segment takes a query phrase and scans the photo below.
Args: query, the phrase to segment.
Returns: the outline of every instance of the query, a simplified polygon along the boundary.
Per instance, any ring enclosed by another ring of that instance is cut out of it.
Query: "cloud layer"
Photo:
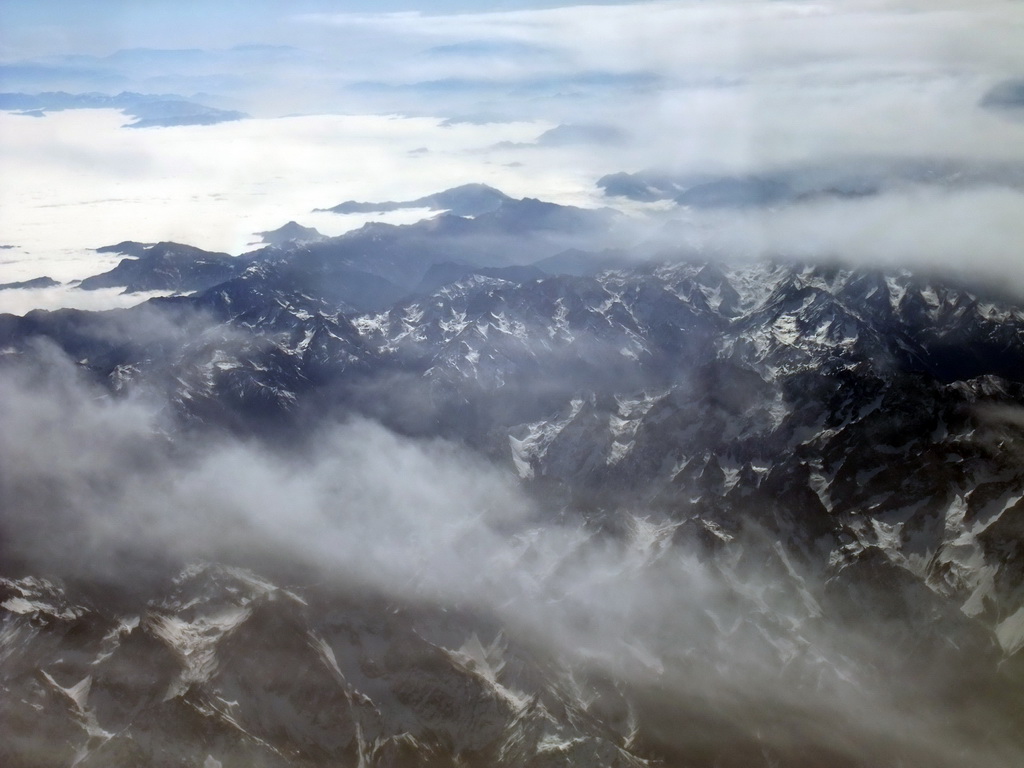
[[[873,164],[876,169],[917,162],[994,168],[1024,164],[1024,123],[1014,105],[992,108],[992,93],[1010,93],[1024,70],[1024,6],[1005,0],[972,3],[865,0],[836,4],[734,0],[712,4],[687,0],[518,10],[376,12],[361,5],[340,13],[311,3],[238,28],[251,44],[218,49],[172,24],[169,50],[144,49],[129,40],[101,55],[9,59],[0,75],[9,90],[75,75],[77,87],[158,89],[210,95],[208,103],[246,110],[260,119],[209,127],[124,131],[115,112],[52,112],[42,119],[0,114],[5,180],[0,186],[0,242],[18,245],[40,259],[121,240],[183,240],[211,250],[243,251],[252,234],[292,219],[334,235],[360,221],[308,213],[342,199],[411,199],[465,182],[487,182],[510,194],[587,205],[601,204],[595,181],[608,173],[645,171],[730,177]],[[798,201],[736,216],[686,211],[685,240],[743,252],[833,256],[946,267],[968,260],[996,276],[1015,262],[1022,207],[1020,186],[995,173],[969,188],[942,178],[887,184],[874,200]],[[21,280],[49,272],[18,267],[0,270],[0,281]],[[340,112],[347,115],[269,119],[286,112]],[[87,52],[69,32],[68,54]],[[420,115],[406,118],[358,117],[357,113]]]

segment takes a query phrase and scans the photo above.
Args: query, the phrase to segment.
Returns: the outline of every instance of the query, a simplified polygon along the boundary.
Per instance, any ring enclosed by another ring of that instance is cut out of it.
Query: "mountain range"
[[[167,562],[161,581],[115,588],[39,566],[33,554],[2,544],[2,707],[17,736],[0,749],[4,765],[701,766],[1015,765],[1023,753],[1021,684],[1024,671],[1024,304],[1012,296],[940,275],[783,258],[733,263],[679,249],[626,244],[620,215],[509,197],[479,184],[404,203],[345,203],[340,212],[431,206],[448,212],[409,226],[371,225],[333,239],[295,225],[262,234],[270,245],[237,258],[172,243],[110,245],[125,261],[80,286],[173,291],[180,294],[109,312],[66,310],[0,316],[1,370],[43,364],[54,348],[113,403],[149,397],[169,414],[171,443],[199,433],[302,453],[327,421],[366,419],[409,441],[441,441],[484,460],[536,506],[539,516],[501,530],[520,558],[510,572],[532,574],[530,586],[497,588],[502,598],[451,600],[321,579],[311,565],[236,554],[235,562],[178,562],[166,552],[137,555]],[[622,609],[628,627],[604,622],[603,603],[633,587]],[[680,569],[713,585],[714,601],[687,595]],[[570,531],[573,545],[542,556],[545,530]],[[6,508],[18,508],[12,475],[0,475]],[[9,511],[5,530],[22,523]]]
[[[30,93],[0,93],[0,110],[19,110],[21,114],[36,117],[44,117],[47,111],[61,111],[69,109],[117,109],[136,119],[124,127],[137,128],[146,128],[197,125],[211,125],[223,122],[240,120],[249,116],[240,111],[219,109],[194,102],[175,94],[143,94],[125,91],[112,95],[97,92],[81,93],[56,92]]]

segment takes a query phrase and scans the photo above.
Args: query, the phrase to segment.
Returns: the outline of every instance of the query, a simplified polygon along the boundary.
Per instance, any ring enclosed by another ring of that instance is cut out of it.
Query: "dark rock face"
[[[280,247],[286,247],[290,244],[319,241],[326,238],[316,228],[304,227],[293,221],[289,222],[275,230],[265,231],[257,233],[265,244]]]
[[[571,765],[589,757],[618,768],[636,768],[647,763],[618,746],[624,736],[579,711],[567,712],[556,682],[536,671],[526,649],[511,648],[499,636],[487,648],[471,633],[462,647],[448,648],[437,639],[460,629],[458,619],[441,615],[415,617],[395,604],[383,613],[375,602],[308,592],[302,596],[240,569],[194,565],[174,579],[164,596],[153,598],[138,616],[120,617],[69,603],[58,586],[37,580],[0,581],[9,598],[3,611],[5,723],[24,726],[0,748],[6,765],[131,765],[136,761],[169,760],[174,764],[201,765],[214,759],[221,765],[306,766],[360,763],[373,766],[440,766],[455,758],[470,766]]]
[[[999,82],[985,93],[980,102],[982,106],[995,109],[1018,110],[1024,108],[1024,80],[1018,79],[1011,79]]]
[[[154,244],[127,242],[118,245],[101,248],[100,252],[122,253],[130,257],[122,260],[116,267],[108,272],[87,278],[80,283],[79,287],[86,290],[116,287],[123,287],[126,293],[149,291],[191,291],[204,289],[228,279],[236,272],[233,257],[227,254],[209,252],[190,246],[167,242]]]
[[[40,277],[28,280],[2,284],[0,284],[0,290],[13,289],[28,289],[54,287],[60,285],[61,283],[47,276]]]

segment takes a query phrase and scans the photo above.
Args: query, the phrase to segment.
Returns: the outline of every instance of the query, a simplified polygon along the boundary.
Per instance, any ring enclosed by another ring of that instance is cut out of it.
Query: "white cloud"
[[[23,315],[33,310],[53,310],[63,308],[70,308],[86,310],[102,310],[135,306],[153,297],[169,295],[163,292],[143,292],[126,294],[119,288],[92,290],[81,290],[71,285],[62,285],[43,288],[29,288],[0,290],[0,313]]]
[[[572,204],[600,205],[593,184],[602,174],[651,168],[746,175],[797,165],[857,162],[856,158],[934,158],[995,163],[1024,161],[1024,122],[977,105],[994,81],[1024,72],[1024,3],[986,0],[966,6],[952,2],[857,0],[841,3],[689,0],[507,12],[305,15],[281,27],[280,38],[309,49],[279,71],[255,72],[245,95],[279,107],[344,103],[347,109],[397,109],[440,117],[398,118],[345,115],[252,120],[206,127],[122,131],[123,117],[113,112],[67,112],[36,119],[0,114],[0,243],[17,245],[37,259],[65,260],[56,278],[82,277],[97,270],[68,263],[68,253],[125,239],[185,241],[211,250],[244,251],[255,233],[293,219],[334,235],[365,220],[310,212],[349,199],[407,200],[465,182],[486,182],[517,196],[530,195]],[[1019,232],[1001,202],[989,211],[973,195],[896,197],[890,214],[908,218],[902,231],[920,233],[919,251],[970,248],[964,237],[927,237],[946,228],[911,225],[943,211],[986,239],[975,251],[991,254],[990,267],[1003,269]],[[500,142],[528,143],[558,123],[609,125],[633,139],[621,146],[501,149]],[[484,52],[488,42],[506,42],[500,57],[424,56],[430,47],[476,41]],[[809,233],[808,206],[770,216],[775,231],[792,224],[792,234],[773,238],[793,243]],[[832,237],[808,238],[845,252],[866,251],[865,240],[837,224]],[[576,79],[584,73],[647,71],[659,79],[635,84]],[[520,122],[442,125],[443,116],[489,113],[523,116]],[[0,283],[48,273],[23,261],[0,265]],[[447,77],[481,81],[475,89],[417,89],[413,83]],[[393,90],[345,91],[345,85],[368,77],[404,86]],[[833,204],[829,207],[863,218],[872,204]],[[749,230],[747,222],[721,220],[719,238],[728,241],[728,229]]]
[[[210,250],[238,253],[248,249],[255,232],[274,228],[293,219],[332,235],[362,224],[366,218],[311,213],[314,208],[330,206],[346,200],[409,200],[461,183],[483,181],[522,195],[532,191],[525,171],[487,163],[477,152],[496,140],[529,141],[552,126],[546,123],[526,123],[442,126],[440,119],[379,116],[323,116],[249,120],[210,126],[135,130],[120,128],[126,118],[112,110],[76,110],[52,113],[40,120],[0,112],[0,162],[6,170],[0,186],[0,243],[18,247],[1,252],[0,283],[48,274],[60,280],[81,278],[109,268],[117,259],[87,253],[83,250],[128,240],[186,242]],[[409,151],[426,146],[431,151],[413,155]],[[397,223],[415,213],[390,216]]]
[[[1024,242],[1024,191],[987,186],[953,190],[910,185],[859,199],[826,198],[769,209],[688,210],[681,215],[687,226],[677,240],[666,245],[686,246],[739,258],[784,257],[803,259],[834,258],[876,266],[943,271],[1024,294],[1024,278],[1019,275],[1019,243]]]
[[[682,2],[647,2],[602,6],[574,5],[544,10],[428,15],[417,13],[369,14],[305,14],[295,20],[310,25],[325,24],[340,28],[366,28],[406,38],[433,40],[509,40],[555,46],[576,55],[576,65],[605,69],[650,69],[683,76],[693,69],[745,75],[822,63],[858,62],[872,69],[884,59],[888,66],[932,68],[935,64],[962,69],[999,63],[1013,67],[1021,63],[1020,33],[1024,25],[1024,8],[1011,0],[981,0],[968,7],[951,2],[856,0],[840,3],[733,0],[711,3],[690,0]]]
[[[725,2],[661,2],[438,16],[414,14],[341,14],[304,17],[306,25],[330,25],[341,31],[365,30],[427,45],[469,40],[522,42],[560,53],[557,57],[524,54],[503,59],[499,69],[468,68],[463,60],[422,62],[398,55],[384,62],[374,77],[390,82],[408,83],[444,77],[495,79],[494,95],[504,95],[506,108],[558,122],[607,122],[637,134],[633,148],[618,155],[628,171],[647,165],[716,168],[755,168],[835,154],[899,154],[971,157],[1024,157],[1024,126],[978,108],[978,100],[995,81],[1024,72],[1024,5],[1006,0],[983,0],[968,7],[949,2],[859,0],[837,3],[732,0]],[[647,72],[662,79],[631,89],[593,82],[583,85],[570,79],[584,72]],[[428,94],[438,110],[467,110],[487,96],[454,92]],[[518,77],[534,84],[546,74],[551,86],[526,95],[512,96],[518,66]],[[400,97],[421,108],[428,96],[413,89]],[[572,97],[555,97],[560,88]]]

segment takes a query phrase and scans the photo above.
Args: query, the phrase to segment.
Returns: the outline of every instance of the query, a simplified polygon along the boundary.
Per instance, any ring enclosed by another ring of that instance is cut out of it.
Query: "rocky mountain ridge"
[[[383,618],[380,601],[308,586],[281,589],[282,576],[196,565],[128,616],[76,601],[74,590],[12,572],[4,582],[5,682],[17,723],[43,712],[66,752],[49,764],[123,764],[178,746],[183,764],[522,765],[974,765],[1010,766],[1021,753],[1017,691],[1024,644],[1024,566],[1020,522],[1024,509],[1024,309],[1012,299],[912,272],[783,261],[732,264],[668,254],[656,259],[594,253],[592,269],[552,275],[490,250],[471,262],[450,263],[451,248],[464,231],[496,233],[505,223],[446,217],[409,228],[368,227],[350,237],[254,252],[226,280],[194,293],[107,313],[66,311],[0,317],[4,366],[34,358],[43,342],[56,346],[116,397],[153,396],[174,414],[178,429],[297,445],[327,421],[359,416],[412,439],[447,441],[485,457],[537,503],[544,519],[505,533],[527,552],[543,551],[545,530],[568,527],[588,548],[558,552],[527,591],[426,606],[387,594],[400,619]],[[559,582],[590,549],[620,552],[601,587],[610,597],[633,584],[660,595],[651,608],[628,591],[621,619],[573,638],[573,651],[552,652],[549,627],[598,621],[586,590]],[[835,739],[848,714],[822,705],[823,690],[864,707],[926,707],[905,733],[862,723]],[[155,671],[109,695],[108,652]],[[718,586],[714,606],[686,598],[694,568]],[[377,653],[382,621],[399,651]],[[268,674],[279,652],[286,680]],[[523,600],[540,617],[521,624]],[[586,251],[573,251],[566,263],[586,264]],[[904,693],[886,693],[892,678],[902,680]],[[556,612],[539,609],[554,589]],[[615,641],[620,625],[637,636]]]

